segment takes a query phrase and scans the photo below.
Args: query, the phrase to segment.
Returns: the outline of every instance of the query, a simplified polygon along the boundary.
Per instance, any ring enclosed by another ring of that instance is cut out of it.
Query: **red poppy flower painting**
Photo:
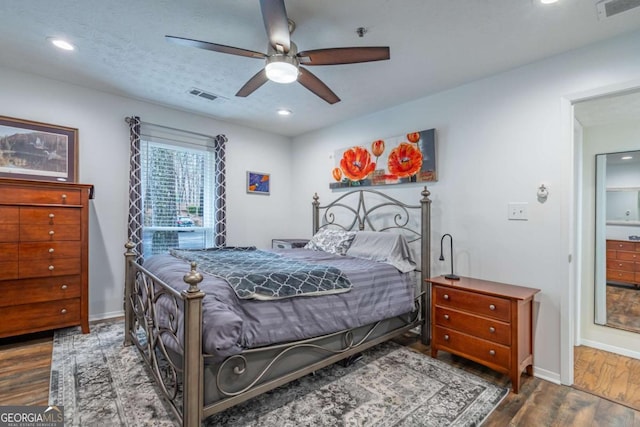
[[[394,137],[372,138],[362,146],[357,145],[335,151],[335,162],[333,169],[329,170],[330,188],[335,189],[356,186],[374,186],[391,185],[415,182],[428,182],[437,181],[436,160],[436,129],[406,132]]]
[[[376,163],[371,161],[371,156],[368,150],[363,147],[355,146],[357,147],[352,147],[344,152],[340,163],[340,167],[345,176],[352,181],[359,181],[367,177],[371,172],[375,171]]]
[[[409,177],[414,175],[421,169],[423,158],[422,154],[418,148],[415,145],[403,142],[392,150],[388,159],[388,169],[390,173],[396,175],[401,178]]]

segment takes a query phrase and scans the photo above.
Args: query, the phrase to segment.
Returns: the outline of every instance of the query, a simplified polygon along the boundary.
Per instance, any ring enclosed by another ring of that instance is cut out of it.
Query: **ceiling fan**
[[[349,47],[320,49],[298,52],[297,47],[289,38],[295,27],[294,22],[288,19],[285,7],[284,0],[259,0],[264,23],[269,42],[266,54],[254,51],[213,43],[166,35],[166,40],[179,44],[217,52],[265,60],[266,66],[252,77],[235,95],[241,97],[246,97],[270,80],[280,83],[290,83],[297,80],[306,88],[330,104],[338,103],[341,99],[326,85],[312,73],[302,66],[334,65],[387,60],[391,57],[389,47]]]

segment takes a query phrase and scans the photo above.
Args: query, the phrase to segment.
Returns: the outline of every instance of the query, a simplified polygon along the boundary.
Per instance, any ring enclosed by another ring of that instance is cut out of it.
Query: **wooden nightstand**
[[[526,371],[529,375],[533,375],[533,332],[532,328],[533,296],[541,290],[531,288],[464,277],[458,281],[450,280],[442,276],[426,279],[432,284],[431,296],[431,325],[432,331],[431,356],[436,358],[439,350],[441,350],[467,358],[497,371],[509,375],[515,394],[519,391],[521,372]]]
[[[309,241],[309,239],[272,239],[272,249],[286,249],[303,248]]]

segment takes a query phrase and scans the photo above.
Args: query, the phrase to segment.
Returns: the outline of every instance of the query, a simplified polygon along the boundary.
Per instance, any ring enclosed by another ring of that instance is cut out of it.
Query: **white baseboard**
[[[618,347],[594,341],[583,339],[581,339],[581,345],[582,345],[613,353],[632,358],[636,359],[640,359],[640,352]]]
[[[561,385],[560,377],[559,373],[554,372],[546,370],[546,369],[539,368],[534,366],[534,376],[541,379],[545,380],[558,385]]]
[[[116,312],[101,313],[97,315],[90,315],[89,317],[89,321],[93,321],[104,320],[113,318],[122,317],[124,316],[124,311],[114,311]]]

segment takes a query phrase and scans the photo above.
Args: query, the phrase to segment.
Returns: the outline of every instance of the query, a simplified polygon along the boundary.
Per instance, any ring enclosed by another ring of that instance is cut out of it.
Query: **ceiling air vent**
[[[603,0],[597,4],[598,18],[602,20],[610,17],[627,11],[640,6],[640,0]]]
[[[192,95],[196,96],[212,101],[218,98],[220,96],[212,94],[196,88],[191,88],[188,93]]]

